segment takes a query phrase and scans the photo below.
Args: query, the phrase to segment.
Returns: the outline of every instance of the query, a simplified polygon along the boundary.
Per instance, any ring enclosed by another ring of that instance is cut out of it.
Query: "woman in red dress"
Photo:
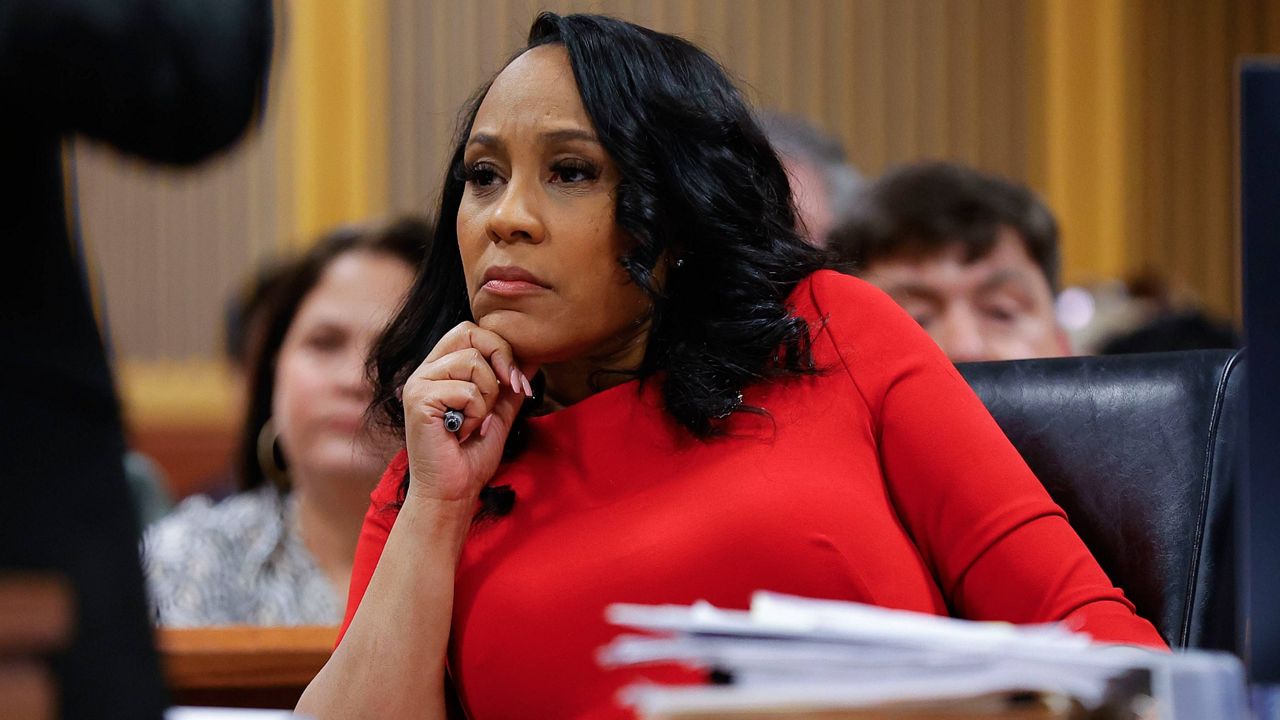
[[[697,682],[697,674],[677,667],[601,669],[595,652],[617,633],[602,617],[608,603],[710,603],[742,609],[758,589],[966,617],[1021,622],[1068,621],[1101,641],[1163,646],[1161,638],[1111,583],[971,391],[926,334],[885,295],[858,280],[822,270],[822,257],[798,238],[786,174],[739,93],[712,58],[678,38],[599,16],[543,14],[533,23],[528,47],[503,69],[468,108],[442,195],[437,236],[408,301],[374,353],[378,415],[406,441],[373,496],[357,553],[342,640],[298,708],[318,717],[442,718],[452,689],[471,718],[626,718],[616,690],[639,679]],[[465,416],[456,435],[444,425],[449,409]]]

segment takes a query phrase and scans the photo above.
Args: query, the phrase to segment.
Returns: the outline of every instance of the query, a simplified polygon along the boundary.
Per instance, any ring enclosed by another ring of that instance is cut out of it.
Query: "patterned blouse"
[[[345,602],[319,567],[297,533],[296,497],[282,494],[273,486],[265,486],[230,497],[216,504],[205,496],[194,496],[182,502],[170,515],[152,525],[143,536],[142,551],[154,622],[160,626],[181,627],[239,624],[280,626],[312,624],[333,625],[340,623]]]

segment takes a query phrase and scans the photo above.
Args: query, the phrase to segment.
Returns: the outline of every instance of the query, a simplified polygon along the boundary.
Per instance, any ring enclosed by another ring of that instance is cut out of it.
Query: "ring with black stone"
[[[464,415],[461,411],[448,408],[444,414],[444,425],[446,430],[452,433],[457,433],[462,427],[464,420]]]

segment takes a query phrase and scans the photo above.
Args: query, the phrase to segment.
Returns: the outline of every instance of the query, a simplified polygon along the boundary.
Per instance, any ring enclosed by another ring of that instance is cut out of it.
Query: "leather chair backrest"
[[[1057,503],[1113,581],[1156,626],[1170,646],[1234,650],[1235,585],[1232,495],[1241,463],[1240,445],[1244,439],[1244,352],[1224,350],[961,364],[959,369]]]

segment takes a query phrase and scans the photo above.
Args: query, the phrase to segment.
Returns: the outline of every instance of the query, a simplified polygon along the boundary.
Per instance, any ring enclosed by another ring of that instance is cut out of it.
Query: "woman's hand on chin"
[[[521,372],[509,344],[500,335],[466,321],[445,335],[406,382],[402,394],[410,475],[407,502],[458,503],[462,511],[470,514],[481,490],[496,472],[508,433],[524,399],[531,394],[527,377]],[[464,422],[456,434],[446,430],[444,415],[450,409],[464,413]]]

